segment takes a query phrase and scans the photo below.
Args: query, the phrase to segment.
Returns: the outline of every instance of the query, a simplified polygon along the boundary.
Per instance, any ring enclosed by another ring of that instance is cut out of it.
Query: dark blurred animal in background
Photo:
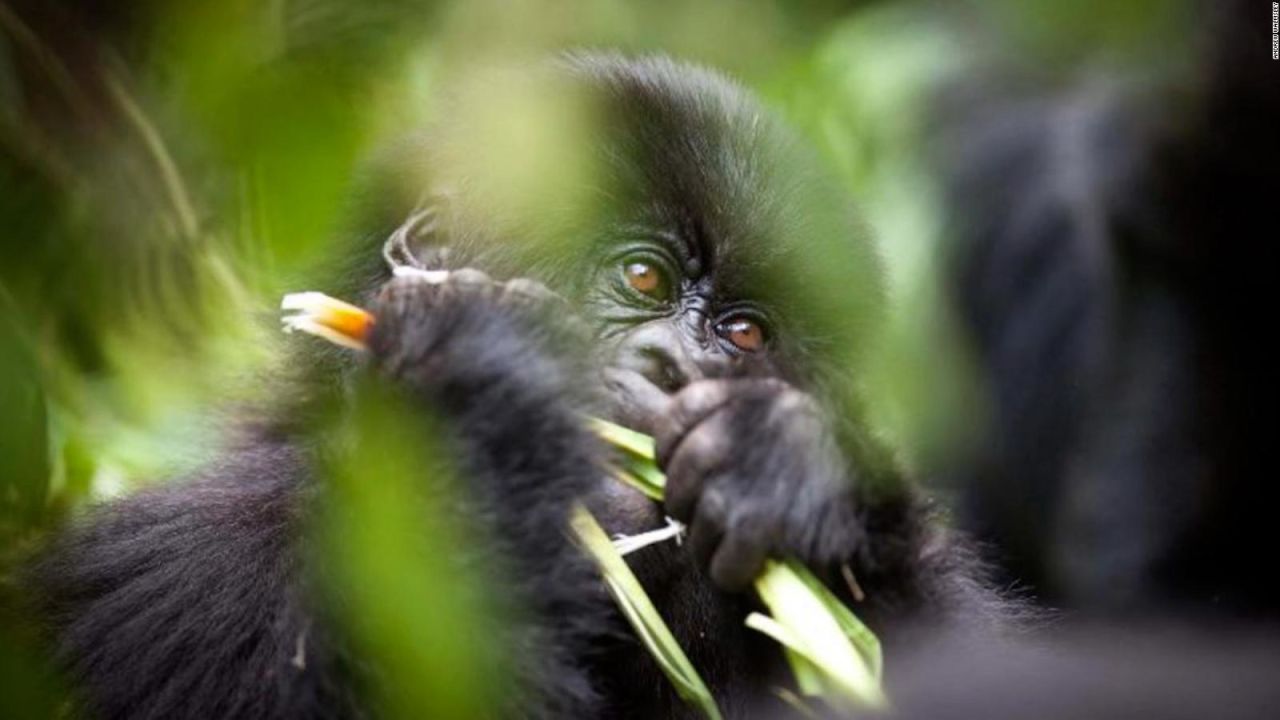
[[[950,219],[955,238],[953,286],[987,374],[995,420],[983,461],[960,484],[974,529],[1005,552],[1009,576],[1031,585],[1046,601],[1092,612],[1141,613],[1167,609],[1276,618],[1280,607],[1261,568],[1270,561],[1270,517],[1276,492],[1261,475],[1266,406],[1256,335],[1249,320],[1260,306],[1270,271],[1264,260],[1267,204],[1280,151],[1277,65],[1271,62],[1267,18],[1254,3],[1198,3],[1198,59],[1157,80],[1087,80],[1066,91],[1013,90],[986,71],[949,101],[941,162],[948,176]]]
[[[947,187],[948,225],[954,232],[952,287],[986,375],[994,417],[982,461],[959,479],[960,519],[1001,553],[1005,576],[1061,610],[1061,618],[1033,640],[982,645],[942,642],[902,655],[888,682],[900,718],[1267,718],[1280,710],[1280,609],[1267,569],[1274,564],[1272,520],[1278,492],[1265,474],[1267,396],[1257,320],[1274,265],[1266,261],[1270,202],[1280,157],[1280,65],[1270,60],[1267,3],[1196,3],[1197,59],[1157,82],[1090,79],[1065,92],[1013,91],[1000,73],[978,72],[946,97],[940,161]]]

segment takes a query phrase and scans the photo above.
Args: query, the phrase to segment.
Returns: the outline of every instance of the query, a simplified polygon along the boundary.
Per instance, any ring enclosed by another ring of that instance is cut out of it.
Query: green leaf
[[[662,670],[672,682],[681,698],[701,710],[708,718],[719,720],[721,716],[713,696],[679,645],[640,584],[599,524],[583,506],[575,506],[571,520],[571,526],[582,545],[594,558],[601,570],[609,590],[625,616]]]
[[[839,705],[842,698],[857,706],[884,707],[885,700],[879,684],[877,668],[855,646],[831,606],[834,597],[803,568],[793,563],[783,563],[770,560],[754,585],[778,625],[768,633],[802,656],[822,672],[824,684],[830,692],[824,693]]]
[[[628,457],[622,457],[618,463],[621,469],[631,478],[630,482],[647,495],[660,502],[664,496],[665,486],[665,476],[650,462]]]
[[[646,435],[599,418],[590,418],[589,421],[598,435],[603,439],[616,447],[626,451],[637,458],[649,461],[651,467],[655,457],[654,440]]]
[[[859,619],[819,580],[805,567],[794,561],[787,561],[786,566],[797,578],[803,582],[816,597],[820,599],[870,668],[877,681],[882,680],[883,664],[882,648],[877,636]]]
[[[617,466],[610,468],[610,474],[616,479],[625,484],[632,486],[654,501],[661,502],[663,498],[663,491],[661,487],[656,487],[647,481],[623,468]]]
[[[746,626],[769,636],[781,644],[796,681],[797,686],[803,694],[812,696],[824,694],[825,686],[821,672],[809,657],[803,643],[785,626],[768,616],[758,613],[750,613],[745,622]]]

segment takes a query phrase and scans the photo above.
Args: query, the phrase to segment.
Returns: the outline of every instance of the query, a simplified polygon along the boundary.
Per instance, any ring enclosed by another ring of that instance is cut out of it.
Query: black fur
[[[344,675],[324,649],[317,649],[307,670],[301,673],[289,662],[307,620],[297,588],[298,566],[294,545],[308,474],[302,452],[282,442],[262,438],[191,481],[142,493],[91,513],[74,531],[64,534],[38,566],[44,613],[57,632],[57,656],[94,715],[120,717],[277,716],[293,713],[320,717],[348,715],[352,700],[335,680]]]
[[[466,479],[461,506],[493,541],[474,561],[498,564],[523,619],[510,628],[512,647],[533,650],[520,657],[510,714],[529,717],[692,717],[613,613],[589,565],[564,535],[569,503],[586,497],[613,530],[649,529],[661,515],[656,506],[603,480],[602,450],[579,420],[581,412],[613,413],[659,435],[665,465],[693,496],[682,514],[702,547],[752,551],[710,567],[720,585],[751,570],[752,552],[799,555],[850,597],[840,566],[848,564],[867,597],[854,606],[893,646],[913,626],[994,629],[1008,622],[1008,607],[986,583],[984,567],[901,474],[862,416],[856,383],[861,344],[882,300],[874,251],[847,204],[810,156],[739,88],[712,73],[657,59],[581,56],[556,65],[548,76],[585,92],[609,120],[597,137],[577,138],[604,168],[597,189],[607,212],[560,218],[484,202],[485,177],[451,178],[470,127],[444,124],[391,155],[403,164],[430,160],[430,187],[397,188],[362,232],[379,243],[423,195],[443,194],[440,225],[414,249],[451,267],[477,266],[500,278],[530,276],[560,290],[587,320],[562,326],[566,305],[521,297],[471,272],[441,286],[400,278],[375,288],[377,248],[364,246],[333,292],[366,299],[378,318],[364,368],[342,370],[324,362],[310,375],[303,401],[194,481],[167,485],[99,509],[64,535],[37,566],[39,597],[61,660],[93,714],[109,717],[344,717],[375,713],[361,692],[378,674],[351,653],[308,589],[315,572],[299,529],[323,484],[314,480],[315,440],[296,419],[318,398],[335,400],[341,377],[378,377],[440,424]],[[765,706],[769,684],[786,677],[777,649],[741,624],[753,600],[707,581],[707,560],[670,544],[641,551],[632,563],[730,717],[750,716]],[[664,304],[641,303],[616,286],[615,247],[640,235],[661,253],[688,252],[677,278],[681,295]],[[709,459],[738,461],[733,472],[710,478],[677,470],[685,439],[720,414],[731,431],[712,437],[752,449]],[[715,321],[748,303],[772,322],[775,336],[767,354],[739,353],[714,335]],[[681,402],[721,382],[731,400],[699,416],[674,419],[667,403]],[[551,237],[570,229],[592,240],[569,253]],[[812,421],[805,433],[777,432],[801,416]],[[304,668],[292,661],[303,633],[309,648]],[[595,334],[593,352],[583,352],[583,328]],[[729,504],[712,516],[712,493]],[[636,410],[647,395],[655,404],[647,415]],[[410,175],[391,170],[391,187]]]
[[[1250,316],[1265,298],[1269,272],[1260,232],[1280,146],[1273,128],[1280,122],[1276,65],[1262,60],[1269,51],[1263,12],[1246,2],[1191,3],[1198,31],[1193,63],[1159,78],[1095,79],[1069,88],[1023,92],[995,83],[987,70],[949,108],[943,162],[956,241],[953,283],[992,388],[993,424],[984,458],[963,481],[968,519],[981,535],[1006,551],[1013,576],[1031,584],[1049,601],[1092,611],[1139,613],[1162,610],[1277,616],[1280,605],[1255,568],[1269,561],[1269,510],[1277,499],[1273,486],[1255,481],[1269,444],[1258,420],[1266,415],[1261,367]]]

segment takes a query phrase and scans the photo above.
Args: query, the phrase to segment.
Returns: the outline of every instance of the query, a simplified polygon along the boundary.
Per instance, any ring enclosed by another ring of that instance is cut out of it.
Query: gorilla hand
[[[729,591],[745,588],[759,573],[766,556],[793,556],[811,564],[833,561],[828,548],[837,547],[844,551],[854,547],[861,534],[855,517],[850,474],[822,410],[811,396],[777,379],[718,379],[693,382],[674,395],[655,427],[658,463],[667,474],[666,509],[671,516],[689,524],[691,548],[717,585]]]
[[[443,402],[447,411],[463,413],[487,408],[491,416],[494,398],[507,398],[506,417],[519,418],[522,407],[541,405],[567,409],[581,398],[571,391],[573,378],[580,376],[586,343],[583,324],[563,299],[535,281],[517,278],[500,283],[479,270],[465,268],[451,271],[440,281],[412,275],[392,279],[380,289],[370,308],[377,319],[368,339],[370,361],[382,374],[402,382],[433,402]]]

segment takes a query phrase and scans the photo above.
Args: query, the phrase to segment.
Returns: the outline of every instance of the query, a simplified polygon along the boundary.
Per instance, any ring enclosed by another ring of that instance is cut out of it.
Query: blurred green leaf
[[[405,718],[438,717],[490,717],[517,695],[512,687],[504,694],[505,659],[499,614],[477,559],[485,556],[476,547],[484,540],[456,516],[458,484],[448,455],[437,442],[438,428],[401,404],[402,400],[371,381],[360,388],[354,411],[341,419],[329,440],[320,518],[315,527],[315,566],[324,569],[324,584],[339,623],[349,631],[361,657],[367,658],[373,670],[372,689],[390,716]]]
[[[34,525],[39,519],[47,498],[51,469],[46,400],[31,349],[17,325],[15,317],[0,311],[0,542],[4,540],[6,526]],[[0,285],[0,310],[5,307],[6,294]]]

